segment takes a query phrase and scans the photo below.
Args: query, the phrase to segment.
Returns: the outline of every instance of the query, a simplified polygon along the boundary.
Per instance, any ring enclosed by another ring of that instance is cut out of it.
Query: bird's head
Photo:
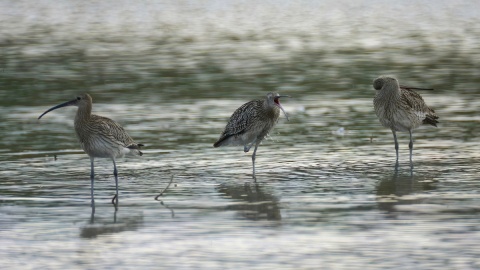
[[[291,97],[287,95],[280,95],[277,93],[269,92],[266,97],[267,101],[270,106],[275,106],[279,108],[284,114],[287,120],[289,120],[288,117],[288,116],[284,109],[280,103],[280,98],[285,97]]]
[[[42,118],[47,113],[56,109],[68,106],[84,107],[91,106],[92,102],[92,99],[90,95],[86,93],[84,93],[79,95],[74,99],[55,106],[49,109],[43,113],[38,117],[38,119]]]
[[[391,76],[384,76],[386,75],[376,78],[373,82],[373,86],[375,90],[381,90],[382,88],[390,86],[395,88],[398,89],[399,85],[398,80],[395,78]]]

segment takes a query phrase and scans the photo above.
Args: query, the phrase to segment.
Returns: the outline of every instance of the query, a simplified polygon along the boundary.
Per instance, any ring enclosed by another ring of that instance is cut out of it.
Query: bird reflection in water
[[[424,198],[415,196],[415,194],[430,190],[436,189],[434,183],[437,181],[433,180],[435,176],[430,173],[423,175],[418,175],[414,176],[413,170],[409,169],[409,174],[401,174],[396,166],[393,175],[388,174],[380,181],[376,188],[377,202],[379,209],[389,212],[396,212],[396,205],[418,204],[423,203]],[[405,197],[408,195],[412,195],[407,198]]]
[[[80,228],[80,238],[95,238],[101,235],[117,233],[127,231],[133,231],[138,229],[143,223],[143,215],[129,215],[122,217],[120,221],[117,218],[117,209],[115,209],[113,213],[113,221],[108,221],[103,218],[95,218],[94,209],[92,211],[89,223],[83,227]]]
[[[262,186],[256,183],[255,184],[245,183],[244,185],[232,184],[222,184],[217,187],[217,191],[223,194],[227,197],[235,201],[245,201],[245,203],[239,203],[227,206],[225,210],[236,210],[241,216],[250,220],[266,220],[277,221],[282,220],[278,199],[268,192],[266,192]]]

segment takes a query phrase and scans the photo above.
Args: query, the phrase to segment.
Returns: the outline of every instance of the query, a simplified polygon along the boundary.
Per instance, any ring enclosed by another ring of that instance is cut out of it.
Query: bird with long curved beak
[[[219,139],[214,143],[213,147],[228,146],[244,146],[244,152],[248,152],[253,145],[255,145],[254,151],[252,155],[253,173],[253,177],[256,181],[255,170],[255,164],[256,152],[259,145],[272,129],[278,121],[281,109],[288,121],[288,116],[281,104],[279,98],[291,96],[281,95],[277,93],[269,92],[264,99],[253,100],[242,105],[233,113]]]
[[[413,169],[413,130],[424,124],[431,125],[437,127],[439,117],[432,108],[426,104],[421,95],[413,90],[434,90],[430,88],[423,88],[411,87],[399,84],[398,80],[394,76],[384,76],[377,77],[373,82],[373,86],[376,92],[374,99],[374,110],[380,121],[383,126],[391,129],[394,139],[396,154],[396,161],[395,168],[398,169],[399,147],[396,132],[409,132],[410,138],[409,146],[410,154],[410,164]]]
[[[95,209],[94,194],[94,158],[109,158],[113,161],[116,190],[116,193],[111,202],[117,207],[118,203],[118,172],[116,166],[115,159],[127,155],[143,155],[139,148],[144,145],[136,143],[120,125],[114,121],[108,118],[92,114],[92,99],[90,95],[85,93],[80,95],[74,99],[55,106],[42,113],[37,119],[41,119],[47,113],[60,108],[70,106],[74,106],[78,107],[74,122],[74,126],[76,134],[80,142],[82,149],[89,155],[91,163],[91,171],[90,175],[91,183],[91,197],[92,213]]]

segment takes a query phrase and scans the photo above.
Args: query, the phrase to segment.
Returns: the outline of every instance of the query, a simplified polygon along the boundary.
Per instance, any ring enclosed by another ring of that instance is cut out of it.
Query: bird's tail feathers
[[[437,123],[439,123],[440,122],[436,119],[440,119],[439,118],[437,115],[433,114],[428,114],[424,120],[423,119],[423,124],[427,124],[437,127]]]
[[[216,142],[215,142],[213,146],[215,147],[228,146],[243,146],[244,144],[240,137],[231,135],[229,136],[225,136],[221,138]]]
[[[213,144],[213,145],[215,148],[219,147],[223,145],[225,141],[228,137],[224,137],[218,140],[218,141]]]
[[[132,150],[134,151],[130,151],[132,154],[142,156],[143,154],[144,153],[140,151],[140,147],[145,146],[142,144],[132,144],[128,146],[127,147],[127,148]]]

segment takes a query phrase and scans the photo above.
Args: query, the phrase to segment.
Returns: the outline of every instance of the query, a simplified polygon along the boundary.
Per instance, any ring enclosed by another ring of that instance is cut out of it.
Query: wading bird
[[[244,152],[248,152],[253,145],[255,146],[252,156],[253,172],[253,178],[256,179],[255,172],[255,164],[256,152],[259,145],[272,129],[277,122],[280,114],[280,109],[288,120],[287,114],[281,105],[279,99],[282,97],[290,97],[288,96],[282,96],[277,93],[268,93],[264,99],[253,100],[244,104],[235,111],[230,118],[223,132],[218,140],[214,143],[213,147],[228,146],[244,146]]]
[[[116,193],[112,200],[115,207],[118,205],[118,174],[116,166],[115,159],[128,154],[141,156],[142,152],[139,150],[142,145],[135,142],[119,124],[108,118],[92,114],[92,99],[90,95],[85,93],[80,95],[73,100],[54,106],[46,111],[37,118],[39,119],[47,113],[56,109],[68,106],[74,106],[78,107],[74,122],[74,126],[76,134],[80,142],[82,149],[89,155],[91,163],[91,171],[90,175],[91,183],[91,201],[93,212],[95,208],[94,195],[94,158],[109,158],[113,161],[116,190]]]
[[[421,96],[413,90],[432,90],[434,89],[417,88],[400,85],[396,78],[388,76],[380,76],[373,81],[373,86],[376,91],[374,99],[374,106],[375,112],[383,126],[391,129],[394,138],[396,154],[396,166],[398,166],[398,144],[396,131],[408,131],[410,135],[410,139],[409,146],[411,167],[413,167],[412,159],[413,151],[413,142],[412,131],[423,124],[429,124],[436,127],[438,117],[433,109],[428,107]]]

